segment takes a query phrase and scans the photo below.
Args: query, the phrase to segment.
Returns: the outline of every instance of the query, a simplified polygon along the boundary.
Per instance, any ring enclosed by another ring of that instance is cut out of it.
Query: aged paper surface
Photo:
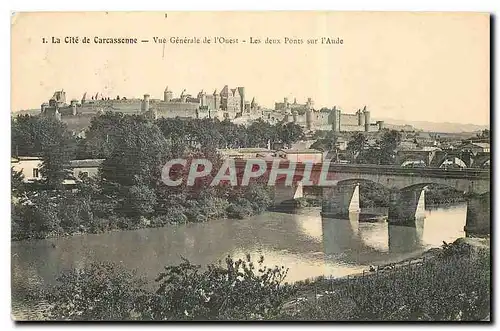
[[[486,13],[416,12],[29,12],[12,14],[12,145],[12,316],[16,320],[402,320],[482,320],[489,318],[490,144],[490,15]]]

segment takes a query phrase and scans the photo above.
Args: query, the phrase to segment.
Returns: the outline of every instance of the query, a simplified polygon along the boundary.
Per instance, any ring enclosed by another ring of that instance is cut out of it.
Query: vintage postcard
[[[317,321],[491,321],[490,242],[490,15],[486,13],[446,12],[276,12],[21,12],[12,14],[11,181],[11,317],[16,321]]]

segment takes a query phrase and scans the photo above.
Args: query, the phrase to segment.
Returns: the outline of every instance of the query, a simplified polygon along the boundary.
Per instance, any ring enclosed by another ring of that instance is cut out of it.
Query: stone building
[[[288,98],[284,98],[284,102],[276,102],[274,111],[263,113],[263,118],[271,122],[283,121],[296,123],[307,130],[332,130],[336,132],[352,132],[356,131],[369,132],[374,132],[382,130],[384,126],[384,121],[371,122],[370,111],[366,110],[366,105],[363,110],[359,109],[353,114],[343,113],[340,109],[335,106],[331,109],[324,108],[319,110],[314,110],[314,101],[310,98],[303,104],[298,103],[295,98],[293,103],[289,103]]]

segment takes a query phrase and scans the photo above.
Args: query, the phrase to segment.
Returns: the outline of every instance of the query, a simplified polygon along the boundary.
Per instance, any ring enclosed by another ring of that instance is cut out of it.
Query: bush
[[[128,188],[127,196],[125,200],[125,204],[122,207],[126,215],[131,216],[145,216],[149,215],[154,211],[154,207],[156,204],[156,194],[154,190],[145,185],[135,185]]]
[[[87,321],[92,320],[112,320],[116,321],[133,319],[134,306],[143,283],[135,278],[134,274],[114,264],[106,263],[94,263],[81,269],[75,269],[64,272],[57,278],[58,284],[52,287],[48,296],[49,301],[53,303],[49,311],[49,318],[55,320]]]
[[[229,217],[239,219],[243,219],[247,217],[251,216],[255,213],[254,212],[253,206],[251,202],[244,198],[237,198],[235,201],[230,203],[227,210],[227,213]]]
[[[261,213],[267,209],[272,203],[271,192],[269,187],[262,185],[253,185],[255,186],[250,186],[245,194],[245,198],[251,202],[251,206],[255,213]]]
[[[207,197],[201,200],[200,199],[199,207],[202,213],[202,214],[206,215],[206,219],[214,219],[225,218],[227,215],[226,211],[229,205],[228,201],[224,199],[216,197]]]
[[[282,267],[268,268],[263,266],[263,257],[255,264],[251,262],[249,254],[246,261],[240,260],[234,261],[229,255],[224,263],[209,265],[206,270],[202,271],[200,266],[194,265],[185,259],[180,265],[165,267],[165,272],[161,273],[156,281],[160,284],[155,294],[147,294],[140,298],[140,305],[141,319],[154,320],[225,320],[234,319],[238,320],[271,318],[277,315],[285,301],[293,293],[291,287],[283,283],[287,271]]]
[[[43,238],[50,234],[62,233],[61,221],[59,217],[60,211],[58,207],[58,201],[45,192],[41,192],[37,195],[33,195],[29,201],[24,204],[19,205],[15,205],[12,218],[12,222],[17,223],[13,230],[17,231],[16,235],[21,239],[32,238]]]

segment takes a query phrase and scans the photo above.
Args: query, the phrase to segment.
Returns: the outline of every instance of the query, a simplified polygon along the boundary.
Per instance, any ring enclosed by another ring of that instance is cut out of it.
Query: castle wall
[[[376,124],[370,124],[369,128],[369,132],[378,132],[379,130],[379,125],[375,123]]]
[[[365,126],[355,125],[347,125],[341,124],[340,132],[341,131],[357,132],[361,132],[365,131]]]
[[[128,100],[107,100],[87,101],[79,107],[77,107],[77,113],[95,113],[100,110],[106,111],[108,110],[117,112],[130,113],[140,113],[142,106],[142,99],[130,99]]]
[[[196,109],[174,108],[164,108],[158,109],[157,107],[156,111],[155,109],[157,118],[169,118],[182,117],[197,118],[198,112],[196,107]]]
[[[189,112],[195,112],[199,109],[199,105],[198,103],[194,103],[172,102],[162,102],[153,105],[152,108],[154,108],[159,112],[170,112],[174,113]],[[177,115],[180,116],[182,115]]]
[[[341,127],[344,126],[357,126],[359,125],[358,116],[355,114],[344,114],[342,113],[340,117],[340,123]]]

